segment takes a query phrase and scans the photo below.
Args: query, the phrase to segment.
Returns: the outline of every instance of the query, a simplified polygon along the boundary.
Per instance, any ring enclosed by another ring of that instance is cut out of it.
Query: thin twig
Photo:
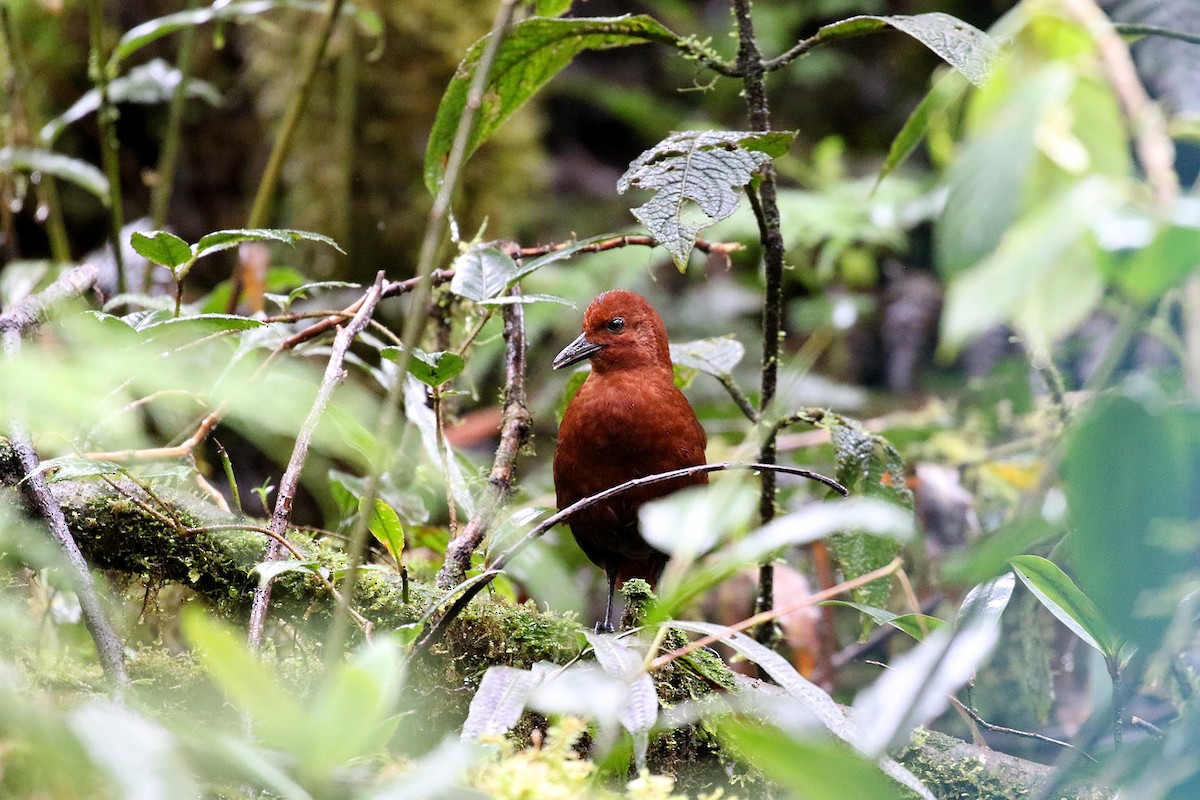
[[[834,479],[803,468],[770,464],[734,462],[721,462],[688,467],[634,479],[585,498],[549,516],[493,560],[488,570],[497,574],[507,563],[527,546],[556,525],[566,521],[570,516],[605,500],[641,487],[702,474],[736,469],[765,470],[801,476],[824,484],[843,495],[848,495],[848,490]],[[416,642],[415,651],[423,651],[438,641],[449,624],[490,579],[473,584],[457,598],[454,604],[439,620],[435,626]]]
[[[123,294],[127,289],[121,237],[124,220],[120,179],[119,146],[115,122],[118,112],[109,95],[109,76],[102,53],[103,41],[103,9],[101,0],[87,0],[90,33],[89,76],[96,86],[100,96],[97,118],[101,150],[101,159],[108,182],[108,202],[110,206],[112,243],[118,294]]]
[[[335,388],[345,377],[344,362],[352,342],[365,327],[380,300],[384,276],[381,270],[355,317],[337,334],[323,378],[312,406],[297,436],[289,462],[280,483],[271,521],[271,528],[282,538],[290,522],[292,507],[312,437],[322,417]],[[257,649],[261,641],[271,595],[271,580],[261,582],[255,591],[251,610],[248,639],[251,649]],[[273,540],[268,547],[264,560],[269,561],[277,559],[280,554],[279,542]],[[340,598],[339,607],[344,601],[349,603],[349,598]]]
[[[516,460],[529,434],[533,420],[526,406],[526,362],[523,305],[518,302],[504,305],[504,335],[506,343],[505,380],[505,399],[500,441],[489,477],[490,497],[481,506],[459,536],[453,539],[447,547],[443,565],[437,576],[437,585],[441,588],[449,588],[462,582],[469,567],[472,555],[491,528],[500,510],[511,494]]]
[[[1077,750],[1071,743],[1060,740],[1038,733],[1016,729],[991,723],[984,719],[976,709],[964,703],[952,695],[949,698],[954,705],[968,716],[972,721],[989,731],[1007,734],[1052,744],[1062,748]],[[1095,758],[1083,751],[1079,751],[1081,755],[1093,763],[1098,763]]]
[[[84,263],[65,272],[48,287],[40,292],[25,298],[0,315],[0,331],[14,331],[18,333],[24,333],[42,324],[47,318],[52,308],[73,297],[81,295],[89,290],[95,284],[98,274],[98,269],[94,263]]]
[[[806,596],[784,606],[766,610],[725,628],[719,632],[705,636],[669,653],[663,654],[650,662],[649,670],[656,670],[677,659],[728,636],[773,620],[809,606],[824,602],[873,581],[895,573],[904,563],[899,556],[885,566],[817,593]]]

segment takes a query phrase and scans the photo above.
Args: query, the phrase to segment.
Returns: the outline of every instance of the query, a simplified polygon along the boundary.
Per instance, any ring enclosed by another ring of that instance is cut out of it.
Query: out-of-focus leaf
[[[300,572],[308,574],[318,574],[329,571],[318,561],[302,561],[291,558],[261,562],[250,571],[258,576],[260,585],[265,585],[279,576],[291,572]]]
[[[159,230],[149,235],[134,231],[131,237],[131,245],[136,252],[152,262],[172,270],[189,262],[193,259],[192,249],[185,241],[168,231]]]
[[[533,5],[537,16],[548,17],[555,17],[560,16],[570,9],[573,0],[534,0]]]
[[[410,376],[404,386],[405,410],[406,418],[417,427],[427,456],[441,469],[443,461],[443,452],[439,446],[436,417],[426,403],[426,390],[424,385],[414,377]],[[455,501],[462,505],[469,517],[473,513],[474,501],[468,490],[463,473],[458,461],[451,450],[445,457],[448,478]],[[449,444],[444,445],[449,451]]]
[[[728,377],[734,368],[744,357],[745,347],[731,334],[725,336],[715,337],[676,344],[670,344],[671,359],[676,365],[690,368],[719,378]]]
[[[411,764],[404,774],[386,781],[382,786],[371,790],[363,796],[366,800],[486,800],[487,794],[457,787],[467,773],[489,750],[465,741],[447,738],[432,751]]]
[[[1013,558],[1010,562],[1017,575],[1047,610],[1083,641],[1110,659],[1115,658],[1120,645],[1095,605],[1057,565],[1047,559],[1032,554]]]
[[[7,147],[0,147],[0,172],[20,171],[34,173],[45,173],[75,183],[97,197],[107,206],[109,199],[109,183],[105,175],[90,163],[45,149]]]
[[[472,249],[458,257],[454,263],[455,274],[450,283],[451,291],[470,300],[477,302],[494,298],[503,293],[517,274],[517,267],[512,258],[497,248],[486,247]]]
[[[367,516],[369,530],[380,543],[384,545],[397,564],[400,564],[404,549],[404,530],[398,515],[394,509],[383,500],[376,496],[374,507]],[[365,513],[361,499],[359,506],[359,513]]]
[[[263,327],[264,323],[258,320],[237,315],[223,314],[204,314],[198,315],[165,319],[138,327],[146,341],[152,341],[165,337],[170,337],[193,340],[215,333],[245,331]]]
[[[1000,48],[990,36],[956,17],[939,12],[918,15],[872,16],[856,16],[822,27],[818,32],[818,38],[827,41],[877,30],[890,26],[915,38],[978,86],[985,82],[999,54]]]
[[[288,229],[232,229],[214,232],[203,236],[196,246],[196,259],[201,258],[216,252],[234,247],[244,242],[256,241],[279,242],[293,246],[300,241],[313,241],[323,243],[344,254],[346,253],[334,240],[322,234],[308,231]]]
[[[968,625],[993,625],[998,623],[1011,597],[1015,584],[1015,580],[1012,573],[1005,574],[974,587],[969,591],[962,601],[955,622],[956,628]]]
[[[1101,248],[1101,265],[1109,280],[1114,283],[1133,301],[1147,307],[1161,298],[1164,293],[1200,267],[1200,198],[1186,197],[1179,200],[1170,220],[1160,220],[1136,208],[1104,217],[1095,222],[1094,231]]]
[[[739,528],[746,525],[757,505],[757,496],[754,490],[745,484],[731,481],[722,481],[713,485],[688,488],[642,506],[639,512],[640,529],[644,538],[656,548],[676,558],[691,560],[706,552]]]
[[[468,136],[465,160],[510,116],[551,79],[566,67],[576,55],[587,50],[600,50],[650,42],[675,44],[681,39],[649,15],[619,17],[558,19],[535,17],[518,23],[508,30],[498,48],[484,88],[481,105],[475,116]],[[424,171],[425,185],[431,195],[437,195],[443,180],[446,164],[479,62],[489,39],[485,36],[470,47],[442,97],[426,148]]]
[[[959,72],[952,71],[942,75],[909,116],[901,130],[892,141],[888,154],[878,176],[876,185],[902,165],[926,136],[932,119],[963,95],[968,85]]]
[[[1126,395],[1098,397],[1072,428],[1063,472],[1072,533],[1068,541],[1070,562],[1080,589],[1097,605],[1101,616],[1120,638],[1149,651],[1156,650],[1175,612],[1178,601],[1163,593],[1165,588],[1175,586],[1194,565],[1196,519],[1200,517],[1200,504],[1197,500],[1197,471],[1200,466],[1200,415],[1190,408],[1172,405],[1144,390]],[[1176,525],[1192,531],[1191,535],[1170,535]]]
[[[639,770],[645,768],[645,764],[649,733],[658,720],[658,699],[653,681],[643,664],[643,653],[634,645],[635,639],[619,639],[614,635],[585,631],[584,635],[592,646],[598,663],[605,672],[625,682],[627,689],[626,703],[619,713],[618,721],[631,734],[634,743],[635,761]]]
[[[121,791],[118,796],[126,798],[196,797],[201,793],[180,753],[175,737],[160,724],[126,706],[107,701],[94,700],[74,709],[68,715],[68,724],[88,752],[94,764],[101,768]]]
[[[773,158],[786,152],[796,132],[761,133],[726,131],[686,131],[673,134],[635,159],[616,185],[621,194],[633,187],[653,191],[650,201],[632,210],[634,215],[672,256],[678,269],[685,270],[698,231],[730,216],[737,210],[740,198],[738,190],[750,182],[752,175]]]
[[[467,717],[462,730],[461,739],[471,741],[504,734],[516,724],[534,687],[542,681],[543,673],[503,666],[492,666],[487,669],[476,692],[471,701]]]
[[[730,719],[720,722],[718,729],[721,736],[745,762],[762,771],[775,782],[788,789],[794,796],[812,800],[899,800],[903,795],[898,785],[887,778],[876,765],[861,755],[829,739],[797,739],[769,726]]]
[[[928,633],[936,630],[946,624],[942,619],[922,614],[896,614],[883,609],[845,601],[829,601],[821,605],[835,605],[853,608],[871,619],[878,625],[890,625],[919,641],[923,640]]]
[[[588,247],[596,243],[617,237],[620,234],[608,233],[574,241],[570,244],[541,256],[530,259],[522,263],[509,281],[510,286],[532,273],[551,263],[571,257]]]
[[[504,295],[478,301],[481,306],[500,306],[512,304],[531,304],[548,302],[575,308],[575,304],[567,298],[548,294],[521,294],[517,295]]]
[[[98,477],[124,474],[125,468],[121,465],[111,461],[87,459],[82,457],[68,456],[42,461],[40,467],[46,476],[47,483],[66,481],[84,480]]]
[[[169,102],[179,86],[182,76],[179,70],[161,59],[156,58],[144,64],[135,66],[125,75],[114,78],[108,84],[109,99],[113,104],[128,103],[151,104]],[[44,125],[40,133],[41,140],[46,144],[52,146],[64,129],[69,125],[95,111],[100,106],[100,93],[98,89],[91,89],[85,93],[65,112]],[[191,77],[185,87],[185,96],[192,99],[203,99],[212,106],[218,106],[222,99],[214,85]]]

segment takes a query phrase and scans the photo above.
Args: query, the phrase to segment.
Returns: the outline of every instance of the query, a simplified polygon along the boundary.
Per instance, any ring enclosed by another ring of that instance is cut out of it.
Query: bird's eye
[[[625,327],[625,320],[619,316],[608,321],[607,327],[611,332],[618,333],[622,331]]]

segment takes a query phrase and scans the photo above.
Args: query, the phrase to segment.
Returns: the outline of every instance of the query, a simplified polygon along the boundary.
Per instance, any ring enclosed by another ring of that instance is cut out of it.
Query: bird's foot
[[[606,621],[598,621],[595,626],[595,633],[615,633],[614,627]]]

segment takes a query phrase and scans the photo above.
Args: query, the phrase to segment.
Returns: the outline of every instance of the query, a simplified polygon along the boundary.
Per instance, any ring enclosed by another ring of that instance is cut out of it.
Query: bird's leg
[[[608,589],[605,613],[603,621],[597,623],[596,628],[596,632],[601,633],[613,633],[614,629],[611,622],[612,609],[618,570],[615,565],[609,565],[606,569],[606,574],[608,581]]]

